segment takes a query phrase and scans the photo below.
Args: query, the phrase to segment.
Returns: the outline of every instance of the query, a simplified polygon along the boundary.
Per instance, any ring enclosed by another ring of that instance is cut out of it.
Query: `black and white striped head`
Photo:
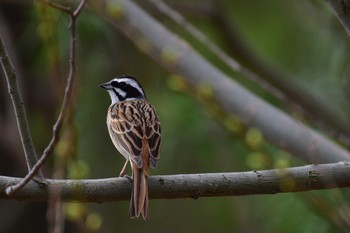
[[[111,98],[112,102],[112,104],[123,101],[128,101],[138,99],[142,99],[146,98],[145,95],[144,91],[141,86],[134,77],[132,77],[127,75],[123,75],[119,77],[114,79],[106,83],[101,84],[100,87],[101,87],[107,90]]]

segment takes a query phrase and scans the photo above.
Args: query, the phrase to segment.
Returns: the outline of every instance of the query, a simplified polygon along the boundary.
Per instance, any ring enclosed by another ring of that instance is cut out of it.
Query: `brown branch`
[[[350,155],[348,151],[333,142],[319,133],[309,128],[247,90],[215,67],[207,61],[189,46],[183,39],[171,32],[134,3],[126,0],[110,0],[104,9],[99,3],[94,2],[90,2],[94,7],[96,11],[105,16],[108,21],[127,36],[138,45],[150,56],[169,70],[180,75],[182,77],[186,77],[186,82],[192,85],[196,89],[204,85],[210,88],[212,100],[219,104],[225,111],[238,117],[248,126],[259,128],[267,140],[305,161],[313,163],[324,163],[335,162],[345,160],[350,160]]]
[[[77,18],[79,14],[80,14],[83,8],[86,1],[87,0],[81,0],[77,8],[76,9],[72,14],[73,17],[76,18]]]
[[[153,176],[149,177],[149,194],[152,199],[198,198],[203,197],[235,196],[265,194],[271,194],[291,192],[301,192],[313,190],[341,188],[350,186],[350,163],[346,162],[340,162],[331,164],[311,165],[282,169],[278,169],[258,171],[223,173],[191,174],[167,175]],[[7,185],[21,182],[20,178],[0,176],[0,199],[10,199],[32,201],[39,201],[43,202],[48,200],[49,190],[61,189],[62,199],[66,201],[93,202],[99,203],[113,201],[129,200],[131,188],[131,184],[129,179],[120,177],[116,178],[85,180],[48,180],[48,186],[41,187],[32,181],[14,196],[8,196],[4,191]]]
[[[21,140],[23,147],[27,165],[29,171],[34,167],[38,160],[32,139],[28,123],[23,101],[18,84],[16,75],[14,67],[11,62],[7,53],[5,45],[2,38],[0,36],[0,61],[3,68],[4,72],[7,82],[9,93],[10,94],[16,117],[18,128],[20,134]],[[32,177],[36,174],[38,178],[43,179],[42,173],[38,169],[36,173]]]
[[[54,7],[65,12],[69,13],[70,19],[69,30],[70,28],[70,55],[69,62],[70,66],[68,78],[63,101],[60,111],[60,113],[53,127],[53,135],[48,145],[45,149],[41,157],[32,169],[24,178],[22,181],[14,186],[9,186],[6,191],[8,195],[13,195],[27,184],[35,175],[40,169],[43,165],[48,157],[53,151],[55,146],[59,140],[61,127],[67,116],[72,102],[71,98],[73,94],[73,90],[76,73],[76,37],[75,22],[77,18],[83,7],[85,0],[82,0],[75,12],[69,11],[68,12],[64,10],[56,4]]]

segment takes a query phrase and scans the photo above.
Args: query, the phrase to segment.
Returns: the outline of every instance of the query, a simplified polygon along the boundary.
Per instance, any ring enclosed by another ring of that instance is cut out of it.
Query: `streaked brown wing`
[[[155,169],[157,165],[160,155],[161,132],[160,124],[157,118],[156,120],[152,126],[147,127],[146,135],[147,135],[149,149],[150,159],[151,157],[150,163],[152,168]]]
[[[111,136],[118,142],[119,146],[119,149],[117,146],[117,148],[121,154],[122,153],[125,157],[133,160],[137,166],[141,168],[143,164],[141,155],[142,149],[142,137],[141,137],[134,132],[134,128],[135,129],[141,126],[135,126],[124,121],[116,120],[115,119],[111,121],[110,128]],[[125,127],[125,126],[129,126],[130,127]]]
[[[148,144],[148,150],[150,155],[150,163],[152,168],[156,167],[159,156],[159,152],[161,137],[160,124],[154,109],[146,100],[138,100],[138,101],[127,103],[120,103],[110,109],[112,111],[109,127],[110,134],[117,143],[116,148],[127,158],[131,158],[140,169],[143,165],[142,156],[143,146],[146,145],[141,142],[147,138]]]

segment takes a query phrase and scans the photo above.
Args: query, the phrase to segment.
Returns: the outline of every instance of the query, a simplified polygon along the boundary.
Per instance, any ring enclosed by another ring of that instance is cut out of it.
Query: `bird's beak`
[[[108,90],[108,88],[109,90],[111,86],[109,82],[105,83],[103,83],[99,85],[100,87]]]

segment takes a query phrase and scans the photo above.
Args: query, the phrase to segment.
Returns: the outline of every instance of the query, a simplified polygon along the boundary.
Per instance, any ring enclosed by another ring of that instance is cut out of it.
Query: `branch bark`
[[[257,171],[225,173],[190,174],[153,176],[149,177],[149,194],[152,199],[196,198],[203,197],[234,196],[262,194],[271,194],[291,192],[300,192],[313,190],[339,188],[350,186],[350,163],[346,162],[340,162],[331,164],[313,165],[292,168]],[[14,196],[7,196],[5,192],[6,186],[16,184],[22,180],[19,178],[0,176],[0,199],[9,199],[44,202],[48,200],[49,190],[60,190],[63,200],[68,201],[91,202],[95,202],[99,203],[113,201],[130,200],[131,184],[129,179],[120,177],[114,178],[87,180],[47,180],[49,185],[40,187],[37,183],[31,181]]]
[[[323,163],[335,162],[350,159],[349,152],[317,132],[307,127],[271,105],[262,100],[231,79],[212,65],[190,47],[186,42],[176,35],[173,34],[134,3],[126,0],[111,0],[105,5],[91,1],[96,11],[103,15],[115,26],[138,45],[149,55],[168,69],[187,78],[188,82],[197,87],[204,84],[210,86],[214,94],[215,101],[224,108],[227,112],[238,116],[247,126],[259,128],[267,139],[275,145],[288,151],[306,162]]]
[[[23,100],[20,92],[14,67],[8,55],[3,39],[0,36],[0,60],[6,79],[8,87],[9,94],[10,94],[16,117],[19,132],[24,151],[26,161],[27,165],[29,171],[34,167],[38,160],[37,156],[31,136],[26,114]],[[38,178],[44,178],[40,170],[36,174]]]

